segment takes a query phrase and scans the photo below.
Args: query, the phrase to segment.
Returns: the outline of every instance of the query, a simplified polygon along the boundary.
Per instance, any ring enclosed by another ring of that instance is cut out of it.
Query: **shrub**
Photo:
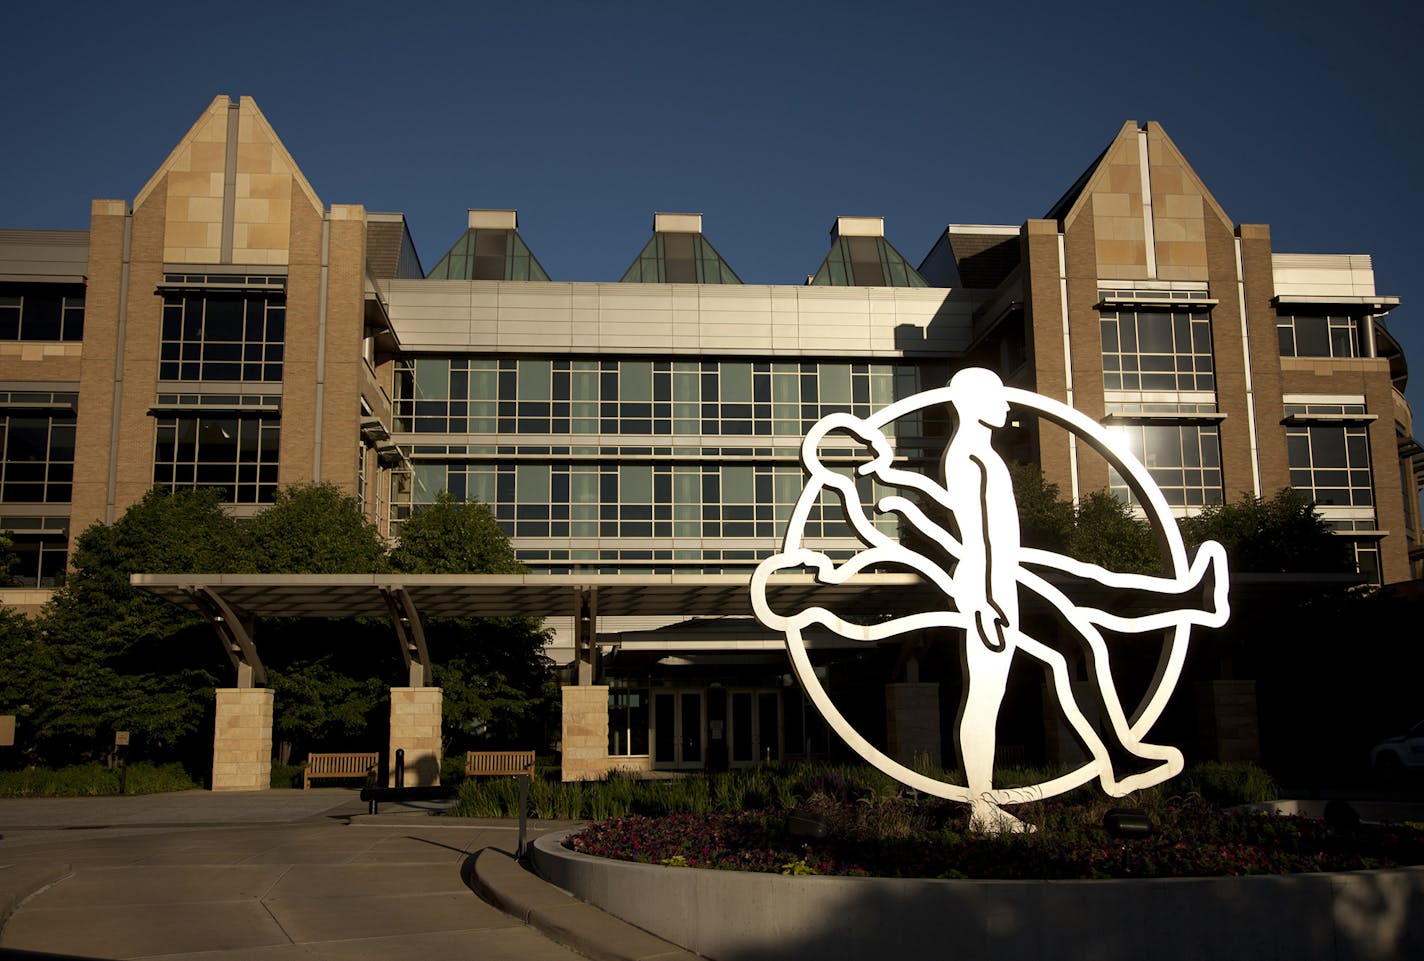
[[[98,762],[55,769],[31,768],[16,771],[0,772],[0,797],[68,797],[116,795],[120,793],[120,777],[118,772]],[[127,766],[125,789],[130,794],[160,793],[194,789],[198,786],[178,763],[158,765],[147,762],[138,762]]]
[[[1236,805],[1273,801],[1278,798],[1277,786],[1271,776],[1257,765],[1247,762],[1205,762],[1193,766],[1185,771],[1178,781],[1171,782],[1166,786],[1180,793],[1192,792],[1215,804]]]

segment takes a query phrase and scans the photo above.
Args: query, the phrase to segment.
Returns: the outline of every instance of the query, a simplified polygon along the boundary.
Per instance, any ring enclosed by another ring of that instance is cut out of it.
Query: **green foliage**
[[[347,747],[359,748],[372,739],[366,735],[387,704],[389,681],[371,675],[372,667],[367,663],[363,672],[357,664],[348,665],[346,670],[337,668],[338,654],[303,652],[307,657],[284,662],[275,660],[268,664],[269,685],[274,691],[274,734],[279,739],[300,745],[308,750],[317,748],[338,750]],[[282,625],[290,630],[299,629],[299,625]]]
[[[434,504],[416,511],[402,526],[400,542],[391,554],[391,565],[395,570],[410,573],[449,574],[460,573],[521,573],[524,569],[487,506],[478,502],[456,502],[448,492],[441,491]]]
[[[1035,464],[1017,462],[1009,466],[1019,516],[1021,541],[1024,546],[1061,552],[1067,549],[1075,519],[1072,504],[1060,498],[1058,485],[1049,483],[1044,479],[1041,469]]]
[[[15,552],[13,540],[8,536],[8,532],[0,531],[0,585],[12,584],[12,573],[19,562],[19,558]]]
[[[1246,762],[1203,762],[1186,770],[1178,780],[1169,783],[1170,790],[1180,793],[1194,793],[1215,804],[1230,806],[1274,801],[1279,797],[1276,782],[1265,770],[1254,764]]]
[[[331,484],[293,485],[278,491],[275,503],[247,522],[247,536],[250,546],[252,569],[259,573],[380,573],[389,569],[383,542],[378,531],[362,514],[353,497]]]
[[[1130,507],[1106,490],[1090,492],[1081,499],[1075,515],[1073,528],[1068,540],[1068,553],[1076,558],[1114,571],[1136,573],[1160,573],[1163,563],[1156,539],[1149,525],[1135,515]]]
[[[23,770],[0,772],[0,797],[68,797],[114,795],[120,794],[120,772],[98,762],[55,769],[31,767]],[[161,793],[194,789],[198,787],[178,763],[158,765],[141,762],[127,766],[125,792],[129,794]]]
[[[273,758],[269,783],[269,787],[277,789],[302,788],[305,763],[289,764],[283,764]]]
[[[1354,566],[1347,542],[1333,534],[1308,497],[1292,488],[1285,488],[1269,499],[1251,496],[1230,504],[1209,506],[1196,516],[1181,520],[1181,526],[1185,540],[1193,547],[1207,540],[1217,540],[1226,548],[1231,570],[1256,572],[1327,573],[1353,572]]]
[[[524,748],[533,743],[544,745],[557,708],[557,691],[543,649],[548,637],[539,618],[460,618],[427,620],[425,628],[437,683],[443,690],[443,728],[451,748]],[[414,514],[401,529],[401,541],[390,555],[394,570],[420,574],[510,574],[523,572],[510,544],[487,507],[477,502],[461,503],[442,490],[435,503]]]
[[[79,536],[72,561],[74,569],[41,618],[38,637],[21,669],[30,704],[31,750],[51,761],[78,760],[107,749],[113,729],[130,730],[136,752],[152,757],[169,756],[206,739],[202,730],[222,658],[209,628],[196,617],[129,585],[129,575],[140,572],[232,571],[240,569],[245,553],[238,525],[222,509],[215,491],[168,493],[154,489],[111,525],[94,524]]]

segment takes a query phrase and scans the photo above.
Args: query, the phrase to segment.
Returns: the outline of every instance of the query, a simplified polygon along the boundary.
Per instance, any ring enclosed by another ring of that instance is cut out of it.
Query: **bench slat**
[[[535,751],[501,751],[489,752],[471,751],[466,754],[465,772],[467,777],[476,776],[512,776],[522,774],[534,775]]]
[[[309,754],[303,777],[303,788],[309,787],[311,779],[366,776],[377,767],[379,755],[375,753],[315,753]]]

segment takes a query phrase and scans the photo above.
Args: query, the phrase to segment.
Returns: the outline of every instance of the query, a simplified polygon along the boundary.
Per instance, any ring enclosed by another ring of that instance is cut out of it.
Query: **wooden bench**
[[[303,772],[303,788],[308,789],[313,778],[370,778],[377,767],[379,754],[375,753],[313,753],[308,756],[307,764]]]
[[[466,754],[465,774],[466,778],[478,776],[514,776],[525,774],[533,778],[535,771],[535,751],[497,751],[491,752],[471,751]]]

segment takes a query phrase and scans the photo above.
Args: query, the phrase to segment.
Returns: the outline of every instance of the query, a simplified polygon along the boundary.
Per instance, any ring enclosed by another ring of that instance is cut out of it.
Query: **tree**
[[[1149,524],[1135,515],[1130,507],[1107,490],[1097,490],[1082,497],[1075,512],[1073,526],[1068,539],[1068,554],[1079,559],[1114,571],[1134,573],[1160,573],[1163,565],[1163,560],[1157,540]]]
[[[443,688],[443,718],[447,739],[512,747],[526,746],[533,739],[542,740],[556,703],[549,660],[542,652],[548,636],[537,617],[431,619],[425,626],[437,683]],[[400,545],[392,552],[393,567],[407,573],[521,573],[524,569],[487,506],[476,502],[459,503],[443,491],[434,504],[415,513],[402,528]]]
[[[253,571],[260,573],[380,573],[389,569],[384,543],[378,531],[362,514],[353,497],[331,484],[291,485],[278,491],[274,504],[247,522],[246,537]]]
[[[1284,488],[1268,500],[1257,496],[1249,496],[1235,503],[1209,506],[1196,516],[1184,519],[1180,525],[1188,544],[1194,546],[1208,540],[1216,540],[1226,547],[1232,570],[1268,573],[1337,573],[1354,571],[1354,567],[1347,543],[1332,533],[1307,496],[1291,488]]]
[[[39,734],[39,750],[51,761],[80,759],[106,749],[112,729],[130,730],[138,752],[167,754],[201,749],[202,729],[218,674],[225,665],[208,626],[195,616],[129,584],[131,573],[227,572],[242,569],[245,553],[237,523],[224,512],[215,491],[169,492],[154,489],[111,525],[95,524],[80,534],[72,560],[73,571],[39,619],[39,640],[31,652],[32,717]]]
[[[521,573],[524,569],[488,507],[478,502],[458,502],[447,492],[441,491],[435,503],[419,510],[408,519],[401,530],[400,542],[391,553],[391,563],[394,570],[412,573]]]
[[[1067,550],[1075,519],[1073,505],[1059,497],[1059,485],[1046,482],[1038,464],[1018,462],[1009,465],[1019,517],[1022,545],[1060,552]]]
[[[379,729],[390,680],[399,674],[389,623],[353,619],[340,621],[268,620],[258,625],[256,641],[274,693],[274,732],[279,740],[298,747],[298,755],[313,747],[332,749],[366,747],[373,729]],[[331,484],[292,485],[278,490],[274,504],[246,522],[244,530],[250,569],[258,573],[316,574],[379,573],[389,570],[385,545],[377,529],[365,518],[353,497]]]

